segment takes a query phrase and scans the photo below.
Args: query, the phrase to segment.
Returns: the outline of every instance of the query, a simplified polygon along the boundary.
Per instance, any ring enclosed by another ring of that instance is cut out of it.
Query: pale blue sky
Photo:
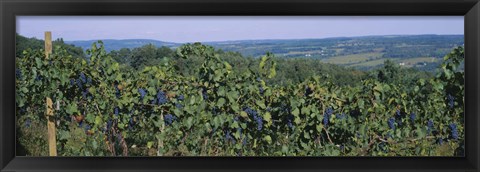
[[[287,39],[341,37],[375,35],[451,34],[464,34],[464,16],[458,16],[236,16],[131,16],[127,17],[121,16],[17,16],[17,32],[24,36],[43,39],[44,31],[51,31],[54,39],[61,37],[66,41],[79,40],[124,39],[154,39],[163,41],[183,43],[188,42],[195,42],[235,40],[268,39]]]

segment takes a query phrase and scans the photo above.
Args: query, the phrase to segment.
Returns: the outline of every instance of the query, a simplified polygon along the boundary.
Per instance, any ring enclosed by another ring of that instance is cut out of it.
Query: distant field
[[[316,50],[312,51],[291,51],[285,54],[288,55],[297,55],[304,56],[306,54],[319,54],[323,53],[322,50]]]
[[[402,59],[396,58],[383,58],[369,61],[361,62],[354,64],[348,65],[346,66],[353,67],[374,67],[380,65],[382,65],[385,60],[389,59],[397,63],[398,64],[402,63],[404,64],[400,66],[407,67],[412,67],[419,63],[425,62],[426,63],[434,63],[438,62],[438,59],[437,58],[427,57],[419,57],[415,58]]]
[[[381,59],[373,60],[359,63],[350,65],[347,66],[352,67],[374,67],[379,65],[383,65],[381,64],[385,63],[383,62],[389,58],[383,58]],[[393,61],[395,61],[394,59]]]
[[[325,60],[324,62],[329,63],[342,65],[359,64],[357,63],[367,62],[367,60],[371,60],[381,58],[383,54],[384,53],[380,53],[377,52],[373,53],[368,53],[356,54],[341,56],[332,57]]]

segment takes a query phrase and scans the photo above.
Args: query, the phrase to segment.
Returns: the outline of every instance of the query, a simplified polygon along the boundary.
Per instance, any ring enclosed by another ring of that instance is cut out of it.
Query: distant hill
[[[443,57],[451,51],[455,47],[464,45],[464,35],[386,35],[384,36],[341,37],[334,38],[314,39],[265,40],[253,40],[210,42],[206,43],[224,51],[235,51],[247,56],[259,57],[267,52],[273,53],[276,57],[291,58],[305,58],[318,59],[324,62],[350,67],[363,70],[370,70],[382,66],[384,61],[388,59],[404,67],[412,67],[428,71],[434,71],[441,62]]]
[[[436,54],[438,49],[448,49],[448,53],[452,47],[464,44],[464,35],[386,35],[384,36],[341,37],[318,39],[294,39],[250,40],[231,41],[213,42],[205,42],[208,44],[226,51],[236,51],[248,56],[262,56],[266,50],[282,57],[298,57],[323,58],[353,54],[381,51],[385,52],[392,57],[397,57],[412,55],[416,52],[417,55],[420,54],[427,56],[441,55],[442,53]]]
[[[440,56],[444,53],[437,52],[442,50],[449,51],[452,47],[463,45],[464,39],[464,35],[387,35],[383,36],[342,37],[318,39],[282,39],[260,40],[241,40],[210,42],[201,42],[226,51],[232,51],[239,52],[246,56],[252,56],[256,57],[264,54],[268,51],[282,57],[299,57],[322,58],[379,51],[383,51],[392,58],[405,56],[416,54],[415,56]],[[152,44],[159,47],[164,46],[174,48],[184,44],[182,43],[166,42],[157,40],[147,39],[127,39],[121,40],[107,39],[103,41],[107,51],[116,50],[123,48],[136,48],[148,44]],[[86,49],[90,48],[92,43],[97,40],[88,40],[84,41],[65,41],[65,43],[71,44]]]
[[[122,48],[127,48],[131,49],[143,46],[143,45],[152,44],[158,47],[164,46],[171,47],[177,47],[181,45],[180,43],[176,43],[160,41],[156,40],[148,39],[125,39],[121,40],[109,39],[104,39],[106,40],[102,40],[104,44],[106,51],[118,50]],[[76,46],[81,47],[85,50],[91,48],[92,43],[99,41],[97,40],[82,40],[80,41],[65,41],[65,43],[72,44]]]
[[[316,39],[281,39],[259,40],[240,40],[209,42],[201,42],[224,51],[240,52],[243,56],[257,57],[261,56],[268,52],[274,53],[276,57],[289,58],[303,58],[318,59],[324,62],[365,70],[369,70],[373,68],[380,67],[384,61],[388,59],[406,67],[415,67],[424,70],[430,71],[436,69],[437,65],[441,62],[441,58],[451,51],[455,47],[464,45],[464,35],[386,35],[378,36],[343,37]],[[148,39],[135,39],[115,40],[109,39],[103,41],[107,51],[116,50],[123,48],[127,48],[131,49],[148,44],[152,44],[158,47],[164,46],[172,48],[176,48],[184,43],[167,42]],[[94,40],[87,41],[66,41],[66,43],[81,47],[85,50],[89,49]]]

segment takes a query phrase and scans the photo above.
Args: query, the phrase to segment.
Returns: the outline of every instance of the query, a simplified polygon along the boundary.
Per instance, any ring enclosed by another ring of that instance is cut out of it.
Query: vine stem
[[[95,106],[99,114],[102,114],[99,108],[97,103],[95,103]]]
[[[330,137],[328,132],[324,126],[323,128],[327,135],[327,138],[332,145],[333,143],[333,142]]]
[[[188,136],[189,134],[189,132],[183,131],[185,134],[186,135],[182,138],[181,143],[183,144]],[[191,133],[191,128],[190,131]]]
[[[208,137],[206,138],[205,139],[204,143],[203,152],[207,155],[208,155],[207,148],[208,141]]]

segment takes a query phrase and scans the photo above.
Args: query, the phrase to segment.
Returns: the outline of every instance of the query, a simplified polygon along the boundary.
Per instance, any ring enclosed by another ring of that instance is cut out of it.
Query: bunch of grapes
[[[444,139],[440,138],[437,140],[437,144],[442,145],[443,144],[443,140]]]
[[[388,121],[388,127],[389,125],[390,129],[395,130],[395,124],[394,126],[395,122],[395,119],[394,118],[390,118]]]
[[[433,126],[434,124],[432,120],[430,119],[427,123],[427,133],[429,133],[433,130]]]
[[[450,94],[448,94],[447,98],[449,107],[452,108],[454,107],[454,101],[455,97]]]
[[[263,126],[263,117],[259,115],[256,111],[248,107],[243,110],[248,114],[248,115],[253,117],[254,120],[257,124],[257,130],[262,130]]]
[[[184,95],[180,95],[177,99],[178,100],[183,101],[184,99]]]
[[[83,84],[87,83],[87,79],[84,73],[82,72],[81,71],[79,78]]]
[[[88,95],[90,99],[91,98],[91,94],[90,96],[89,93],[88,88],[84,87],[85,84],[90,83],[91,83],[91,79],[89,77],[88,80],[86,76],[82,71],[79,75],[79,76],[76,81],[77,86],[82,92],[82,96],[85,100],[86,99]],[[75,80],[73,79],[70,80],[70,85],[74,85],[75,84]]]
[[[413,111],[410,115],[410,119],[412,123],[415,121],[416,115]]]
[[[91,84],[92,81],[91,78],[87,78],[85,74],[86,73],[81,72],[76,80],[75,79],[71,79],[70,81],[70,85],[72,86],[76,84],[77,84],[78,89],[81,90],[82,95],[83,99],[87,99],[87,97],[91,99],[92,97],[88,89],[89,88],[84,85],[87,84]]]
[[[254,116],[254,120],[256,121],[257,125],[257,130],[260,130],[258,131],[262,130],[263,124],[263,117],[256,115],[258,116]]]
[[[294,116],[290,114],[287,116],[287,126],[292,129],[294,127],[293,124]]]
[[[294,119],[294,117],[290,112],[290,108],[288,108],[286,104],[282,104],[280,108],[281,110],[282,111],[288,114],[286,117],[287,122],[287,126],[292,129],[294,127],[293,123]]]
[[[166,93],[160,90],[159,90],[156,96],[156,97],[158,104],[158,105],[162,105],[166,103],[167,103],[168,99],[167,98]]]
[[[259,90],[260,93],[263,97],[264,92],[264,88],[261,86],[260,85]]]
[[[177,118],[177,117],[171,114],[168,114],[164,116],[164,120],[166,125],[171,125]]]
[[[333,113],[333,109],[330,107],[324,112],[324,116],[323,121],[324,126],[328,126],[330,117]]]
[[[140,101],[142,101],[147,93],[146,90],[142,89],[144,88],[139,88],[138,91],[140,95]]]
[[[78,78],[77,77],[76,83],[78,88],[81,89],[83,88],[81,80]]]
[[[402,114],[400,110],[398,108],[396,111],[395,117],[399,126],[403,125],[402,124],[402,120],[401,117],[402,119]]]
[[[232,141],[235,145],[236,142],[234,138],[232,136],[230,131],[226,131],[225,139],[227,142]]]
[[[119,114],[119,107],[115,107],[114,109],[114,113],[117,117]]]
[[[87,99],[87,95],[90,100],[92,98],[92,94],[89,92],[88,88],[85,88],[82,92],[82,97],[85,99]]]
[[[21,80],[22,78],[22,74],[20,69],[16,69],[16,75],[17,79]]]
[[[207,100],[208,99],[207,90],[207,89],[203,87],[202,90],[202,95],[204,100]]]
[[[451,137],[456,140],[457,138],[458,140],[458,134],[457,125],[453,123],[452,122],[449,126],[449,127],[451,131]]]

